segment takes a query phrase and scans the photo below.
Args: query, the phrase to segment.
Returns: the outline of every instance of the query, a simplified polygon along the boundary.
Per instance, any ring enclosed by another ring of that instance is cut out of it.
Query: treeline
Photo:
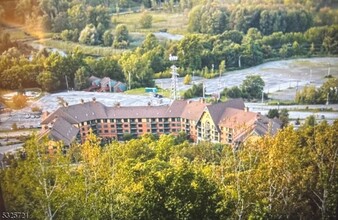
[[[275,32],[281,32],[285,33],[296,32],[304,32],[313,25],[313,19],[312,12],[301,7],[292,8],[282,7],[280,5],[274,6],[268,5],[270,6],[238,6],[234,8],[222,7],[211,3],[206,5],[199,5],[192,9],[189,15],[189,30],[193,32],[212,34],[220,34],[227,30],[237,30],[246,33],[251,28],[256,28],[264,35],[269,35]]]
[[[164,136],[156,139],[150,135],[146,135],[139,139],[123,142],[115,142],[103,145],[97,137],[90,135],[85,143],[72,145],[69,149],[64,149],[60,143],[53,144],[47,140],[39,141],[34,137],[25,144],[24,153],[14,158],[7,155],[5,159],[11,166],[0,171],[2,192],[4,196],[7,211],[26,211],[31,219],[169,219],[337,219],[337,188],[338,186],[337,164],[338,138],[338,120],[329,126],[325,121],[317,125],[310,118],[298,131],[289,126],[273,137],[269,135],[263,138],[253,139],[237,149],[225,145],[206,143],[190,144],[180,137]]]
[[[46,91],[52,91],[69,88],[82,89],[87,86],[87,78],[92,75],[99,77],[103,77],[107,76],[117,80],[124,81],[124,75],[121,68],[116,59],[112,57],[108,57],[100,59],[95,59],[91,57],[85,57],[80,51],[76,49],[71,53],[66,56],[63,56],[58,53],[49,53],[45,50],[42,50],[37,53],[32,54],[30,58],[24,57],[19,50],[15,48],[11,48],[0,56],[0,75],[1,79],[0,86],[3,89],[17,89],[21,90],[25,88],[39,87]]]
[[[29,59],[21,55],[20,51],[14,48],[5,51],[0,58],[0,76],[4,79],[0,82],[1,88],[12,89],[25,88],[38,85],[48,91],[52,91],[66,88],[65,79],[66,75],[72,88],[83,89],[85,78],[91,75],[112,77],[110,78],[130,83],[132,88],[154,85],[153,77],[169,77],[169,67],[174,64],[180,67],[178,71],[180,76],[191,75],[198,75],[208,78],[217,76],[227,69],[248,67],[259,64],[266,60],[302,56],[325,55],[338,55],[338,36],[338,25],[311,28],[304,33],[284,33],[278,32],[264,37],[256,28],[249,29],[246,35],[238,31],[226,31],[221,34],[213,36],[209,35],[193,34],[186,35],[182,40],[161,44],[153,34],[149,34],[139,47],[132,51],[126,52],[121,55],[99,59],[84,56],[78,49],[64,57],[58,54],[48,54],[45,50],[35,54]],[[168,60],[169,54],[177,54],[179,59],[173,63]],[[77,73],[77,83],[75,77]]]
[[[307,85],[301,90],[296,93],[295,101],[300,104],[324,104],[328,103],[329,104],[338,103],[338,79],[336,78],[329,78],[321,87],[317,88],[313,85]],[[333,76],[328,76],[331,77]]]

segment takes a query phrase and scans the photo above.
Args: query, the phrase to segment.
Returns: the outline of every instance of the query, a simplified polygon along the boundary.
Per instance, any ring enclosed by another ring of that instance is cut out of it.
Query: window
[[[144,131],[141,129],[139,129],[138,132],[141,133]]]
[[[112,129],[111,132],[114,133],[116,132],[115,129]]]
[[[108,133],[108,130],[104,130],[104,133]]]
[[[115,125],[113,124],[112,123],[111,128],[115,128]]]
[[[142,119],[138,119],[138,122],[142,122]]]
[[[128,122],[128,119],[123,119],[123,122]]]
[[[105,123],[103,127],[105,128],[108,128],[108,125],[106,124]]]
[[[159,122],[162,122],[164,120],[161,118],[159,118]]]
[[[103,119],[103,122],[106,123],[109,121],[107,119]]]
[[[142,124],[138,124],[138,127],[141,128],[142,126]]]
[[[124,124],[124,128],[127,128],[128,126],[128,124]]]

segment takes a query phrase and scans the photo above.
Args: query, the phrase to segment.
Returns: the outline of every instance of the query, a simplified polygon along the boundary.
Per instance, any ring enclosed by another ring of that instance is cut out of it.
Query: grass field
[[[63,51],[68,52],[69,52],[73,51],[76,47],[79,47],[81,51],[85,54],[87,54],[99,56],[110,56],[114,54],[118,54],[124,52],[125,50],[118,49],[114,49],[113,47],[90,46],[72,42],[57,40],[47,39],[39,42],[39,43],[52,48],[56,48]]]
[[[166,13],[162,11],[161,12],[153,11],[146,12],[153,17],[152,23],[152,27],[148,29],[144,29],[140,27],[139,21],[141,16],[143,12],[126,14],[116,15],[112,16],[112,22],[115,24],[125,24],[128,28],[130,32],[139,32],[144,33],[157,32],[161,30],[166,29],[168,33],[177,34],[185,34],[187,29],[188,21],[188,16],[185,14],[178,14]]]

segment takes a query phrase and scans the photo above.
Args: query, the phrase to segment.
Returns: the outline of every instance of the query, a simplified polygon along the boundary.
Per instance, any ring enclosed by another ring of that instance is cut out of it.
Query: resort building
[[[105,139],[111,139],[122,141],[125,135],[129,134],[135,137],[148,133],[160,135],[163,134],[171,134],[176,135],[181,131],[187,133],[194,142],[205,141],[237,145],[246,140],[250,136],[261,136],[267,134],[274,134],[279,129],[281,124],[279,120],[275,119],[270,119],[258,113],[249,112],[242,100],[238,99],[231,100],[214,104],[208,104],[201,101],[196,101],[174,100],[171,105],[153,106],[121,106],[118,104],[112,107],[108,107],[93,99],[93,101],[80,103],[75,105],[61,107],[52,113],[44,112],[41,124],[42,128],[41,135],[47,135],[52,139],[57,141],[62,140],[65,145],[69,145],[73,142],[83,142],[90,131]]]

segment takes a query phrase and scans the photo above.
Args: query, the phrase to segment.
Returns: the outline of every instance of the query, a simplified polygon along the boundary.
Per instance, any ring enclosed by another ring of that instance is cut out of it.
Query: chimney
[[[69,102],[65,102],[64,104],[64,108],[65,106],[67,108],[69,104],[67,103]]]
[[[42,114],[42,118],[41,116],[42,121],[47,118],[50,113],[48,111],[44,111]]]
[[[244,111],[247,112],[249,112],[249,107],[244,107]]]
[[[147,103],[149,107],[150,105],[151,107],[151,102],[150,101]]]
[[[257,111],[256,118],[259,122],[261,119],[261,113],[259,112],[258,113]]]
[[[92,99],[95,104],[96,102],[96,98],[94,96]]]
[[[80,100],[82,105],[83,103],[84,105],[84,100],[83,99]]]

